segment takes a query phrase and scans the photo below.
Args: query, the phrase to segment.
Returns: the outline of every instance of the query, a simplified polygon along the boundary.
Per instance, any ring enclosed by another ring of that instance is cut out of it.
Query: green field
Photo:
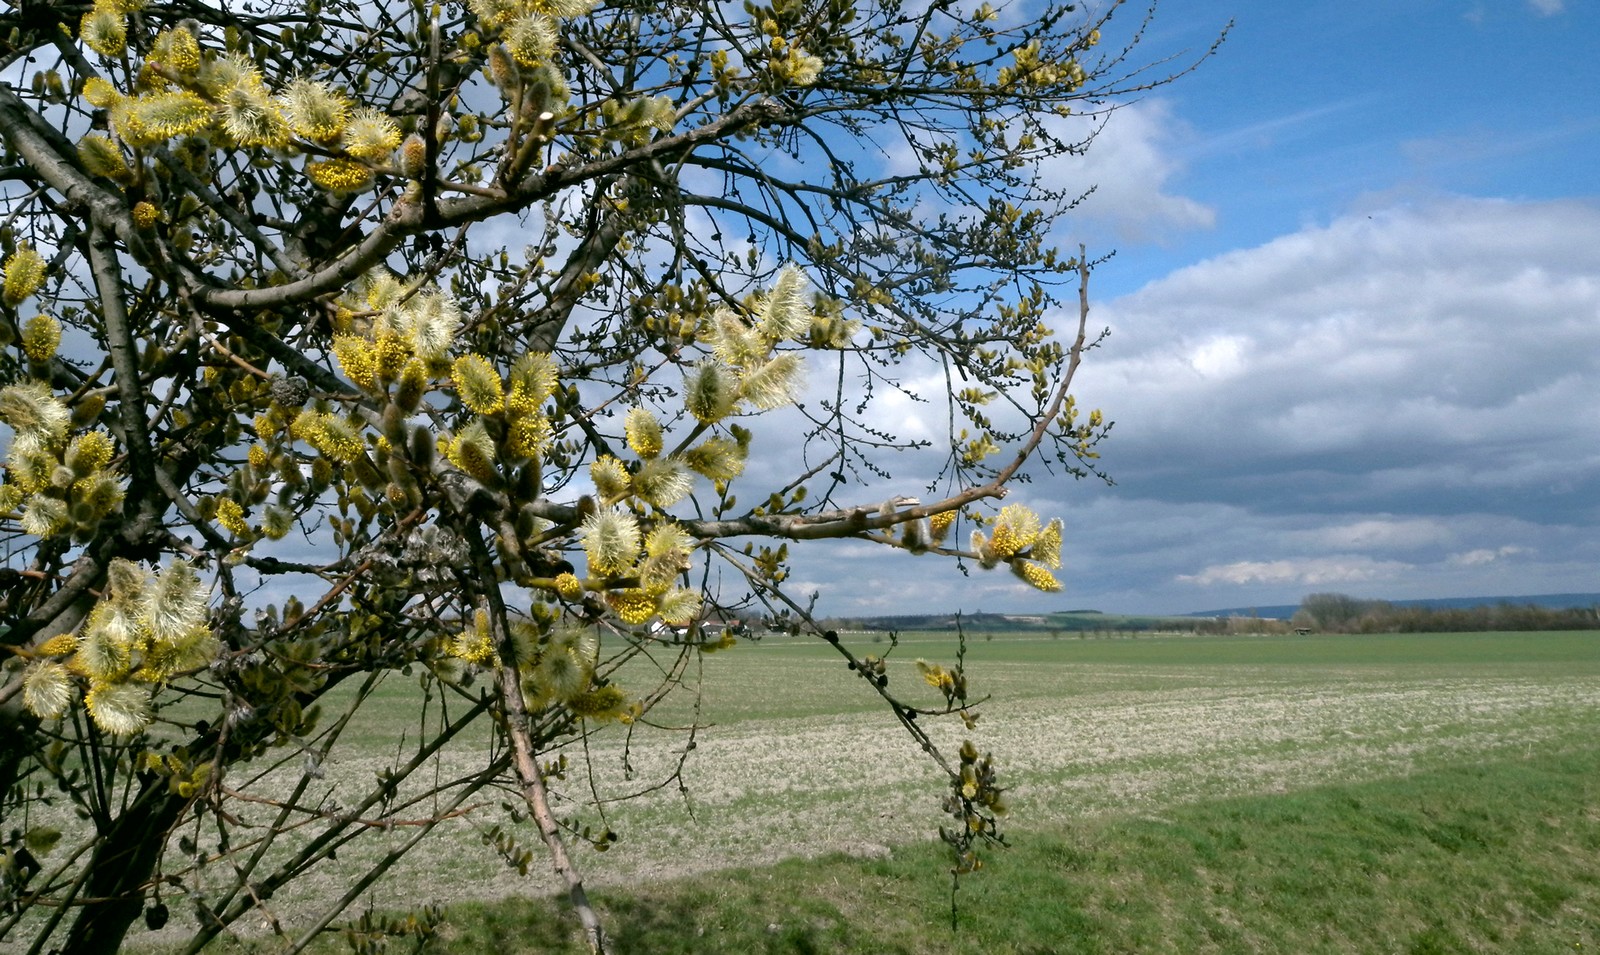
[[[960,931],[950,933],[945,860],[933,841],[942,782],[855,674],[821,641],[776,636],[705,658],[703,693],[666,704],[652,718],[669,729],[638,728],[625,764],[619,731],[589,739],[586,771],[568,778],[569,814],[623,836],[612,852],[579,854],[626,951],[922,952],[1301,951],[1588,951],[1600,943],[1600,634],[1585,632],[1282,637],[1125,637],[1120,639],[970,634],[967,661],[975,692],[991,695],[976,733],[944,725],[934,735],[952,745],[967,735],[996,756],[1012,789],[1011,850],[991,855],[989,868],[963,882]],[[438,900],[450,907],[438,950],[561,951],[570,929],[554,904],[525,898],[554,889],[541,871],[526,880],[506,870],[465,823],[414,856],[370,904],[379,909]],[[329,767],[329,783],[381,767],[414,706],[414,683],[396,679],[362,734],[370,751]],[[953,636],[908,633],[891,655],[891,687],[917,692],[914,658],[953,662]],[[697,713],[700,725],[682,781],[597,812],[583,797],[638,791],[672,776]],[[857,654],[886,652],[888,640],[846,634]],[[342,880],[332,871],[298,891],[324,894]],[[481,752],[462,746],[448,760],[482,759]],[[285,895],[279,914],[298,909]]]

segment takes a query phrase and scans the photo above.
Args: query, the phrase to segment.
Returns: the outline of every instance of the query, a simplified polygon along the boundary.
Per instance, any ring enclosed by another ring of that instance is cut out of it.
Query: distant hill
[[[1299,604],[1291,605],[1271,605],[1231,608],[1183,613],[1179,616],[1198,618],[1242,617],[1257,617],[1265,619],[1290,619],[1299,609]]]
[[[1114,630],[1192,630],[1199,618],[1253,617],[1288,621],[1299,608],[1299,604],[1232,608],[1170,615],[1117,614],[1088,609],[1034,613],[960,613],[960,626],[971,632],[1051,633]],[[1517,596],[1462,597],[1386,601],[1395,607],[1422,607],[1430,609],[1465,609],[1503,604],[1531,605],[1554,610],[1600,606],[1600,593]],[[845,631],[954,631],[957,626],[956,611],[926,614],[831,617],[821,621],[826,627]]]
[[[1085,609],[1061,612],[999,614],[995,613],[962,613],[958,620],[962,629],[976,633],[1051,633],[1112,630],[1150,630],[1174,628],[1192,629],[1195,621],[1187,616],[1132,615],[1110,614]],[[950,612],[940,614],[867,616],[829,618],[823,621],[826,626],[845,631],[954,631],[957,625],[957,614]]]
[[[1504,604],[1513,605],[1530,605],[1555,610],[1600,606],[1600,593],[1462,597],[1385,601],[1397,607],[1419,607],[1436,610],[1449,609],[1466,609]],[[1236,616],[1288,620],[1299,608],[1299,604],[1233,608],[1186,613],[1178,616],[1206,618]]]

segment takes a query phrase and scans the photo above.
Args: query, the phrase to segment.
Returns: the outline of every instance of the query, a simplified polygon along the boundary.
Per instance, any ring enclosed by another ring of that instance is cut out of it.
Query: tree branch
[[[529,726],[529,717],[522,692],[515,644],[508,629],[506,608],[497,587],[489,586],[483,590],[487,600],[493,640],[501,661],[496,671],[496,685],[503,709],[504,727],[513,751],[513,766],[517,774],[522,794],[534,818],[550,854],[552,867],[567,886],[569,899],[578,915],[593,955],[604,955],[608,950],[606,934],[597,914],[588,899],[582,878],[571,859],[550,806],[538,754]],[[479,579],[492,581],[496,577],[492,559],[476,527],[462,527]]]

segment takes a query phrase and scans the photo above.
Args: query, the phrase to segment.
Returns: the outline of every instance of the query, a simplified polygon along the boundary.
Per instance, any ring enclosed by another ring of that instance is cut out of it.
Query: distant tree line
[[[1571,630],[1600,629],[1600,607],[1549,608],[1530,604],[1500,603],[1467,608],[1435,608],[1394,604],[1386,601],[1365,599],[1337,593],[1319,593],[1306,596],[1289,624],[1295,628],[1310,628],[1325,632],[1364,633],[1398,632],[1403,633],[1438,632]]]
[[[1288,621],[1269,617],[1233,615],[1208,618],[1200,618],[1190,632],[1200,635],[1279,635],[1289,633],[1293,628]]]

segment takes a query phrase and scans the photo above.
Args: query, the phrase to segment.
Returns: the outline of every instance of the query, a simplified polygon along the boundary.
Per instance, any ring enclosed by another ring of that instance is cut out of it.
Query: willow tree
[[[516,788],[596,950],[606,945],[569,848],[584,837],[551,810],[558,758],[575,739],[643,719],[700,653],[729,639],[696,625],[763,607],[812,628],[808,604],[785,593],[792,541],[842,537],[995,569],[1054,591],[1062,526],[1000,499],[1029,469],[1084,474],[1104,425],[1078,414],[1068,390],[1085,347],[1087,263],[1052,246],[1052,229],[1083,188],[1046,180],[1040,162],[1082,148],[1116,97],[1166,79],[1096,45],[1116,3],[1091,16],[1068,6],[782,0],[761,4],[492,0],[431,6],[330,0],[95,0],[92,6],[16,2],[0,19],[3,246],[0,381],[4,450],[0,710],[0,941],[19,950],[114,951],[135,922],[194,915],[191,952],[365,833],[406,821],[412,832],[289,938],[303,944],[414,845],[490,785]],[[946,834],[964,868],[1004,807],[990,764],[971,746],[941,754],[921,727],[932,716],[970,716],[961,661],[921,664],[922,695],[890,687],[884,666],[831,640],[948,777]],[[420,677],[433,728],[366,792],[333,807],[317,770],[378,682],[399,670]],[[915,488],[897,483],[889,459],[910,446],[875,411],[877,398],[942,368],[950,433]],[[464,777],[407,779],[480,720],[499,740]]]

